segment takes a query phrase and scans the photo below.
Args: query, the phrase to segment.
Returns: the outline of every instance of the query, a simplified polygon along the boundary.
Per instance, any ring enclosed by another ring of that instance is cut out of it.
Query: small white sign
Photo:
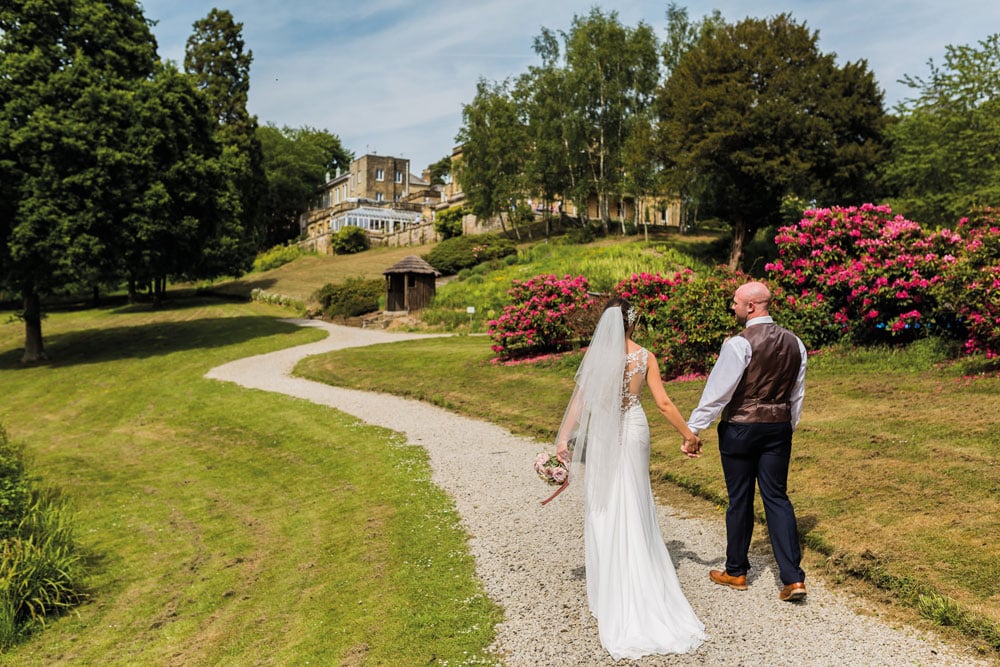
[[[476,310],[474,306],[468,306],[467,309],[467,313],[471,315],[472,313],[473,315],[476,311]]]

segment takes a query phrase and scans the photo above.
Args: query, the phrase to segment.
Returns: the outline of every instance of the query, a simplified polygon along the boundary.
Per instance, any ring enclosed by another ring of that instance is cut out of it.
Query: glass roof
[[[422,217],[419,212],[405,211],[389,208],[366,207],[362,206],[342,212],[332,216],[331,220],[337,220],[345,218],[349,216],[373,219],[406,222],[414,222]]]

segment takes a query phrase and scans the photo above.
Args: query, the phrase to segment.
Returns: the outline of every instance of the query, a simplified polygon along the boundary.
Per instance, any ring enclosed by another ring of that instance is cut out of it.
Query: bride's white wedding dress
[[[641,348],[626,357],[624,381],[622,387],[622,409],[617,470],[608,471],[606,502],[588,506],[585,521],[586,576],[590,610],[598,621],[601,643],[615,659],[639,657],[650,654],[687,652],[699,646],[706,637],[703,625],[696,616],[682,591],[659,527],[648,472],[650,449],[649,427],[639,399],[647,368],[647,351]]]

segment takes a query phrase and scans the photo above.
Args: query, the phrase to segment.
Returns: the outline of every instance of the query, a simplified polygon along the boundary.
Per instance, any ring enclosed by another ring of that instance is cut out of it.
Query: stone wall
[[[369,238],[373,247],[378,246],[399,247],[403,246],[424,245],[438,241],[438,235],[431,221],[390,234],[369,232]]]

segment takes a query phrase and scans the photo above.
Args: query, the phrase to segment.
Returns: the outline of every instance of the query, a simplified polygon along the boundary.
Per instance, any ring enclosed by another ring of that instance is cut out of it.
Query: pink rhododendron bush
[[[926,231],[918,224],[893,213],[889,207],[868,204],[858,207],[807,210],[798,224],[780,228],[776,237],[779,259],[766,265],[773,297],[770,311],[777,322],[795,331],[812,351],[844,339],[860,344],[903,344],[928,335],[961,341],[965,353],[996,359],[1000,348],[1000,225],[990,208],[961,220],[955,230]],[[731,312],[731,300],[736,287],[751,277],[719,267],[699,276],[688,269],[668,277],[657,273],[637,273],[619,282],[608,295],[589,294],[586,277],[544,275],[513,283],[510,303],[499,318],[489,323],[494,352],[501,361],[561,351],[585,344],[606,298],[621,295],[635,305],[641,315],[635,338],[656,355],[664,378],[703,374],[713,366],[724,338],[739,331]]]
[[[981,351],[993,356],[1000,347],[1000,322],[997,303],[1000,233],[989,209],[972,219],[963,219],[956,230],[925,231],[916,223],[894,214],[888,206],[865,205],[858,207],[807,210],[799,224],[781,228],[775,238],[780,258],[765,266],[774,283],[783,287],[787,302],[808,299],[824,301],[843,334],[858,343],[906,342],[927,334],[963,338],[967,352]]]
[[[588,293],[589,284],[585,277],[539,275],[525,281],[514,280],[508,294],[511,300],[497,319],[488,321],[488,334],[493,342],[491,347],[501,360],[569,349],[579,336],[573,316],[590,309],[593,299]]]

